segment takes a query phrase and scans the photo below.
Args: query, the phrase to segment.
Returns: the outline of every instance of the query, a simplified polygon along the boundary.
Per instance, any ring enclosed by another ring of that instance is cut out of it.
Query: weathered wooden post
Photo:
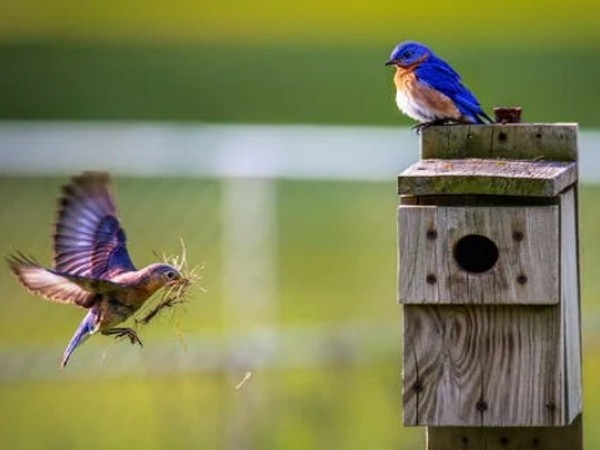
[[[405,425],[427,427],[427,449],[434,450],[582,449],[582,403],[577,194],[577,126],[572,124],[442,125],[421,130],[421,159],[398,177],[399,209],[399,298],[404,313],[403,400]]]

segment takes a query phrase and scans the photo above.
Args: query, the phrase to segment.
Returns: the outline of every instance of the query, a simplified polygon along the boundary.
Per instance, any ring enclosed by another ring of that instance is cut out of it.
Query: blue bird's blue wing
[[[483,110],[479,102],[472,92],[463,85],[459,74],[450,66],[442,60],[436,58],[428,60],[426,63],[420,65],[416,70],[416,74],[418,79],[450,98],[455,103],[461,114],[476,123],[484,123],[482,117],[491,122],[491,120]]]
[[[87,172],[75,178],[72,183],[64,187],[54,237],[55,267],[56,271],[89,278],[107,279],[114,275],[135,269],[127,251],[125,234],[120,225],[113,199],[109,189],[110,180],[106,173]]]

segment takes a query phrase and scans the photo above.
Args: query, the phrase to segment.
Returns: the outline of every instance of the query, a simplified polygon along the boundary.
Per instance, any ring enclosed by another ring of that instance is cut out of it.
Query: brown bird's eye
[[[171,280],[175,278],[176,276],[175,272],[171,271],[168,271],[166,274],[167,278]]]

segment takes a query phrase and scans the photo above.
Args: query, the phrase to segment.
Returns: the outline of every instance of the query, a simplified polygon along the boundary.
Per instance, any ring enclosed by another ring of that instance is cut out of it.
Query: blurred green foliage
[[[594,0],[523,2],[515,0],[485,4],[471,0],[457,3],[438,0],[421,3],[380,0],[369,2],[333,0],[296,2],[229,0],[154,2],[108,0],[92,4],[71,0],[6,0],[0,3],[0,119],[112,119],[282,123],[410,124],[394,108],[391,69],[382,66],[394,44],[409,39],[425,41],[457,68],[489,112],[493,106],[522,105],[526,121],[576,121],[587,127],[600,126],[599,84],[600,66],[600,5]]]
[[[35,39],[101,40],[118,42],[147,41],[153,42],[178,41],[228,42],[243,46],[250,43],[281,43],[332,44],[338,46],[379,44],[385,45],[398,39],[411,38],[476,46],[503,46],[511,49],[519,44],[527,47],[584,46],[598,44],[600,7],[595,0],[574,0],[567,2],[560,0],[532,1],[506,0],[502,2],[484,3],[476,0],[415,2],[382,0],[307,0],[288,2],[273,0],[180,0],[176,2],[149,2],[142,0],[108,0],[92,3],[75,0],[4,0],[0,5],[0,40]]]
[[[197,45],[116,47],[102,44],[0,44],[0,89],[0,119],[114,119],[169,120],[268,123],[407,124],[411,121],[399,114],[393,101],[392,70],[383,66],[391,45],[372,48],[233,47]],[[466,84],[474,90],[487,110],[499,105],[521,105],[524,109],[524,121],[578,121],[584,126],[600,126],[600,86],[597,82],[600,72],[600,54],[593,50],[549,49],[532,53],[453,48],[443,53],[463,74]]]

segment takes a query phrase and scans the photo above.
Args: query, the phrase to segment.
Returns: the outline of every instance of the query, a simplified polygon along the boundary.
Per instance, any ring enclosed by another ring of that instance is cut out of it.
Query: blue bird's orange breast
[[[460,120],[462,115],[453,101],[448,97],[419,80],[415,72],[417,64],[406,68],[397,66],[394,81],[396,88],[396,104],[401,111],[413,119],[423,122],[432,121],[438,119],[451,119]]]

